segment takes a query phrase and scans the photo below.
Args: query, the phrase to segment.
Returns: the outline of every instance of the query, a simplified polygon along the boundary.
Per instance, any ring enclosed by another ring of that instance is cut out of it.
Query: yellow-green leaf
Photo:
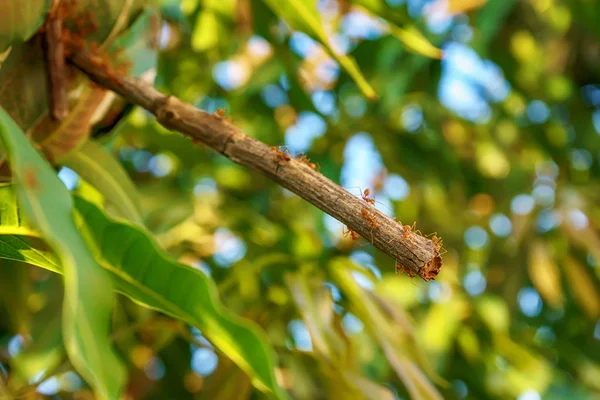
[[[224,308],[218,299],[214,282],[200,271],[170,260],[153,242],[145,233],[130,225],[110,221],[96,206],[76,196],[75,203],[84,224],[83,228],[88,235],[90,242],[93,246],[96,257],[111,274],[118,287],[119,291],[137,302],[182,320],[196,327],[243,370],[249,375],[255,387],[275,397],[286,398],[286,394],[277,385],[274,374],[275,357],[266,336],[256,325],[235,315]]]
[[[376,99],[377,95],[360,70],[355,59],[349,56],[341,54],[334,49],[329,40],[329,36],[320,20],[319,13],[314,0],[290,0],[286,1],[274,0],[263,0],[273,11],[290,25],[294,29],[303,31],[324,45],[331,55],[350,76],[354,81],[365,96],[370,99]]]
[[[70,194],[51,167],[31,145],[22,131],[1,107],[0,109],[0,135],[7,151],[12,171],[17,181],[16,190],[20,205],[33,224],[43,235],[45,239],[60,257],[64,271],[65,291],[63,311],[63,330],[67,352],[72,363],[80,374],[94,389],[99,399],[118,399],[125,381],[125,370],[112,349],[110,338],[110,315],[113,298],[112,290],[113,283],[109,276],[94,259],[74,221],[73,204]]]
[[[561,307],[564,301],[563,296],[560,273],[558,266],[554,262],[551,257],[548,249],[543,242],[538,240],[533,243],[529,252],[529,262],[528,269],[530,277],[534,285],[544,300],[551,306],[555,308]]]

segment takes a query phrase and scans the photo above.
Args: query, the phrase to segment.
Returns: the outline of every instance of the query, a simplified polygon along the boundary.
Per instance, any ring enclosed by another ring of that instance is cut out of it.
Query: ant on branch
[[[410,278],[414,278],[416,275],[413,271],[396,261],[395,266],[395,273],[397,274],[401,273],[399,272],[401,271],[407,274]]]
[[[311,162],[309,158],[304,153],[300,153],[299,157],[296,159],[300,162],[306,165],[312,169],[315,170],[317,170],[318,166],[317,164]]]
[[[377,222],[375,218],[375,213],[372,212],[365,208],[361,208],[361,212],[362,216],[371,226],[371,243],[373,243],[374,242],[373,237],[373,229],[377,228],[378,226]]]
[[[425,236],[427,237],[431,237],[435,250],[436,250],[442,255],[448,252],[447,251],[447,250],[443,248],[443,241],[442,239],[437,237],[437,232],[435,232]]]
[[[370,191],[370,189],[368,188],[366,189],[365,189],[361,196],[363,201],[364,201],[374,206],[376,202],[374,198],[375,197],[369,197]]]
[[[276,173],[278,170],[279,166],[283,165],[292,160],[292,156],[289,150],[285,147],[274,146],[270,148],[276,155],[279,159],[277,160],[277,164]]]
[[[342,232],[344,237],[348,237],[348,236],[354,241],[358,240],[360,237],[360,235],[355,231],[353,229],[346,226],[345,229],[343,227]]]
[[[61,41],[67,45],[65,48],[65,57],[71,56],[73,52],[88,48],[91,54],[90,61],[97,67],[110,79],[114,82],[118,81],[118,76],[128,74],[132,65],[130,61],[121,62],[115,66],[113,60],[119,57],[123,52],[124,48],[118,48],[110,52],[106,50],[95,42],[86,43],[84,38],[98,30],[99,24],[95,19],[93,13],[90,11],[84,13],[77,10],[77,2],[73,0],[61,2],[58,9],[53,12],[52,18],[59,18],[65,21],[61,34]]]

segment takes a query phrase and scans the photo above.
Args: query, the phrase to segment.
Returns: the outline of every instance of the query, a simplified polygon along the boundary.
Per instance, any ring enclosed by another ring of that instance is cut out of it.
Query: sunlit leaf
[[[440,59],[442,56],[442,51],[435,46],[414,27],[402,28],[390,24],[390,33],[399,40],[410,50],[417,53],[431,58]]]
[[[547,247],[540,241],[535,241],[531,246],[529,253],[529,262],[528,269],[530,277],[536,288],[544,300],[549,303],[552,307],[557,308],[561,307],[563,303],[563,297],[560,272],[558,267],[553,261]]]
[[[374,90],[360,71],[356,62],[352,57],[341,54],[333,48],[330,42],[329,37],[320,19],[319,13],[316,6],[316,1],[312,0],[307,1],[301,0],[291,0],[283,2],[276,0],[264,0],[267,5],[293,28],[304,32],[313,37],[325,46],[331,55],[351,77],[365,96],[370,99],[375,99],[377,96]]]
[[[508,332],[510,325],[510,313],[505,301],[500,298],[493,296],[484,296],[477,301],[476,308],[480,317],[490,330],[497,332]]]
[[[118,397],[125,380],[124,368],[111,349],[108,333],[113,296],[110,292],[113,286],[112,282],[108,275],[94,259],[75,224],[71,196],[54,171],[41,157],[27,140],[24,134],[4,110],[0,110],[0,134],[8,152],[11,168],[18,181],[16,188],[19,202],[32,222],[60,257],[65,275],[65,295],[63,313],[63,328],[67,352],[73,364],[81,375],[92,385],[101,399],[113,399]]]
[[[76,198],[75,203],[95,247],[94,251],[103,266],[110,272],[120,291],[137,302],[180,319],[196,327],[251,377],[254,385],[261,390],[283,399],[286,395],[278,388],[274,375],[274,355],[264,334],[253,324],[236,316],[224,309],[217,297],[216,290],[212,281],[200,271],[169,260],[155,245],[146,234],[129,225],[110,221],[101,211],[91,204],[80,198]]]
[[[94,141],[90,140],[85,143],[77,150],[69,154],[66,158],[62,160],[62,163],[76,172],[84,179],[100,192],[120,213],[124,217],[137,224],[142,224],[142,218],[139,209],[139,195],[136,188],[126,172],[121,165],[108,150]]]
[[[526,347],[512,340],[507,336],[503,334],[496,334],[494,337],[494,345],[497,350],[508,362],[509,367],[503,372],[503,381],[501,383],[506,394],[510,397],[515,397],[527,390],[534,390],[542,394],[551,382],[552,376],[552,368],[549,362],[531,351]]]
[[[387,6],[383,0],[357,0],[352,3],[359,5],[362,11],[376,16],[387,22],[389,33],[405,45],[409,51],[432,58],[439,59],[442,57],[442,51],[431,43],[413,24],[411,20],[407,15],[403,15]],[[400,21],[401,25],[397,25]]]
[[[362,392],[366,399],[373,400],[392,400],[396,399],[395,394],[388,388],[384,386],[358,375],[346,374],[348,380],[354,383]]]
[[[371,331],[372,335],[376,338],[390,364],[407,389],[413,399],[442,399],[441,395],[414,362],[406,356],[410,353],[406,348],[402,348],[396,338],[397,333],[391,328],[377,307],[365,294],[363,290],[357,283],[345,266],[343,260],[339,259],[332,263],[332,271],[336,278],[336,282],[352,302],[353,310]]]
[[[571,290],[571,293],[586,315],[592,320],[596,320],[600,314],[600,295],[594,281],[584,266],[572,257],[568,257],[563,264],[563,270],[567,278],[567,282]]]
[[[463,319],[467,317],[469,312],[469,306],[467,302],[455,293],[449,300],[442,302],[434,303],[427,314],[422,323],[419,336],[424,347],[430,351],[436,353],[446,353],[453,342]]]
[[[439,0],[431,7],[441,7],[445,8],[447,12],[451,15],[459,14],[468,12],[479,8],[483,6],[487,3],[487,0]]]

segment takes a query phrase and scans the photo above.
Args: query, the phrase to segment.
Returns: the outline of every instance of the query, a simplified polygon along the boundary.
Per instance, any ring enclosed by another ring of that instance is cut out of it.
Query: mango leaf
[[[30,279],[29,270],[26,266],[18,262],[9,262],[0,263],[0,293],[3,293],[0,297],[0,314],[6,317],[10,331],[19,333],[23,337],[28,337],[31,330],[31,320],[32,312],[27,303],[22,299],[26,299],[33,293],[32,286],[32,280]],[[0,253],[3,246],[0,243]]]
[[[65,351],[62,334],[60,312],[40,313],[36,314],[33,323],[31,334],[31,341],[11,360],[11,364],[21,379],[25,382],[29,382],[37,376],[39,378],[40,371],[53,371],[65,358]],[[46,306],[48,311],[60,309],[60,304],[53,304],[60,302],[61,296],[55,296],[51,299],[51,303]],[[60,290],[55,284],[45,290]]]
[[[0,53],[11,45],[24,42],[34,34],[42,24],[51,6],[52,0],[3,0],[0,4]]]
[[[383,0],[358,0],[353,3],[362,6],[363,11],[380,18],[387,22],[390,34],[404,44],[408,50],[431,58],[438,59],[442,58],[442,51],[431,43],[413,24],[408,16],[402,15],[396,11],[387,6]],[[402,22],[402,27],[397,24],[400,21]]]
[[[21,235],[25,236],[38,237],[40,236],[38,232],[31,228],[30,224],[26,222],[26,218],[22,214],[17,205],[17,201],[13,186],[10,184],[0,184],[0,235]]]
[[[542,297],[548,304],[554,308],[561,308],[564,301],[561,282],[561,278],[559,268],[553,261],[548,248],[541,240],[537,240],[532,245],[529,252],[529,256],[528,269],[530,278]]]
[[[0,258],[8,260],[19,261],[54,271],[61,270],[58,260],[54,254],[40,245],[33,244],[31,238],[39,238],[40,234],[26,224],[18,206],[16,196],[14,190],[14,185],[8,184],[4,184],[0,186]]]
[[[284,20],[294,29],[303,31],[324,45],[331,55],[351,77],[365,96],[370,99],[375,99],[377,96],[374,90],[362,74],[354,58],[341,54],[332,47],[328,35],[319,17],[319,12],[316,6],[316,0],[291,0],[287,1],[271,0],[263,0],[273,11],[277,15]]]
[[[332,270],[337,284],[352,304],[354,313],[359,316],[366,326],[372,328],[372,334],[377,340],[390,364],[404,384],[411,397],[415,399],[442,399],[441,395],[429,381],[425,375],[408,356],[409,352],[396,340],[397,334],[373,301],[356,282],[342,259],[338,259],[332,263]]]
[[[0,234],[0,258],[10,260],[23,262],[29,264],[50,270],[54,272],[62,271],[59,261],[53,253],[38,246],[33,245],[29,240],[21,236]]]
[[[21,129],[27,131],[34,125],[47,110],[47,77],[45,72],[44,55],[40,40],[34,39],[21,45],[13,46],[10,53],[0,69],[0,104],[13,119]]]
[[[439,60],[442,56],[442,51],[431,43],[428,39],[413,26],[405,28],[403,28],[390,24],[390,33],[404,44],[409,51]]]
[[[111,292],[113,284],[110,278],[93,257],[75,224],[73,213],[73,204],[71,196],[54,171],[32,146],[19,128],[3,109],[0,109],[0,135],[8,153],[12,171],[18,183],[16,187],[19,203],[34,224],[61,259],[65,278],[65,293],[63,307],[63,331],[67,352],[73,364],[78,371],[92,386],[100,399],[114,399],[118,398],[125,379],[125,370],[112,350],[109,337],[110,323],[110,313],[113,296]]]
[[[70,168],[76,172],[102,194],[116,209],[122,216],[139,225],[143,224],[141,215],[139,209],[139,195],[135,186],[121,165],[108,150],[101,145],[91,140],[85,143],[78,149],[69,154],[61,163]]]
[[[286,398],[286,394],[278,387],[274,375],[274,353],[268,345],[268,340],[258,327],[226,310],[219,301],[214,283],[202,272],[170,260],[153,242],[146,234],[132,226],[111,221],[96,206],[76,196],[75,204],[84,222],[84,226],[94,246],[94,251],[98,260],[111,273],[119,291],[139,303],[184,321],[196,327],[251,377],[253,385],[260,390],[279,398]]]
[[[592,320],[596,320],[600,315],[600,295],[592,278],[584,266],[572,257],[568,257],[563,265],[563,269],[575,300],[580,306],[584,312]]]

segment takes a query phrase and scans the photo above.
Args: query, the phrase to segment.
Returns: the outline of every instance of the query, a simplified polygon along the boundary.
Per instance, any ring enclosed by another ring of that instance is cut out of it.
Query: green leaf
[[[19,261],[43,268],[56,272],[63,272],[55,255],[51,252],[43,249],[41,246],[36,246],[32,244],[26,239],[20,236],[0,234],[0,258],[10,260]]]
[[[442,52],[439,48],[435,46],[412,24],[410,19],[407,15],[403,15],[386,5],[383,0],[356,0],[355,3],[363,7],[365,12],[374,14],[374,16],[381,18],[388,23],[391,35],[403,43],[409,51],[426,56],[431,58],[438,59],[442,58]],[[402,26],[397,25],[401,20]]]
[[[274,0],[263,0],[277,15],[283,19],[294,29],[303,31],[317,40],[322,43],[332,56],[346,71],[355,82],[361,91],[367,98],[372,99],[378,98],[376,93],[361,72],[355,59],[349,56],[338,53],[332,46],[329,40],[329,36],[319,18],[319,12],[316,6],[316,0],[290,0],[286,1]]]
[[[4,0],[0,2],[0,53],[11,45],[24,42],[34,34],[42,24],[51,6],[51,0]]]
[[[413,26],[403,28],[390,24],[390,30],[391,34],[405,45],[407,49],[421,55],[436,59],[441,59],[442,55],[442,51],[431,43],[426,37]]]
[[[67,156],[61,163],[70,168],[76,172],[102,194],[116,209],[122,216],[141,226],[143,224],[141,215],[139,209],[139,196],[136,188],[126,172],[121,165],[108,150],[101,145],[91,140],[85,143],[78,149]]]
[[[404,384],[411,397],[415,399],[432,399],[436,400],[444,398],[429,381],[425,375],[408,356],[410,350],[401,344],[399,335],[389,323],[377,305],[356,282],[343,259],[337,259],[332,262],[332,271],[340,288],[350,300],[353,306],[353,312],[362,320],[366,327],[371,329],[373,335],[377,340],[390,365]]]
[[[38,237],[40,236],[38,232],[31,228],[30,224],[26,222],[25,218],[19,210],[15,193],[11,184],[2,184],[0,187],[0,235],[20,235],[34,237]]]
[[[0,135],[8,152],[11,168],[18,183],[16,186],[19,203],[32,222],[59,256],[64,270],[65,292],[63,307],[63,330],[67,352],[73,364],[78,371],[92,386],[100,399],[118,399],[125,379],[125,370],[112,350],[109,337],[113,284],[109,276],[95,260],[75,224],[72,199],[69,193],[50,166],[42,158],[28,141],[24,134],[4,110],[0,108]]]
[[[75,203],[95,248],[96,257],[113,276],[119,291],[139,303],[184,321],[196,327],[251,377],[254,387],[280,398],[287,398],[277,385],[274,375],[274,353],[268,344],[268,338],[253,323],[238,317],[224,308],[218,299],[214,282],[200,271],[172,261],[160,250],[146,234],[132,226],[110,221],[96,206],[76,196]]]

